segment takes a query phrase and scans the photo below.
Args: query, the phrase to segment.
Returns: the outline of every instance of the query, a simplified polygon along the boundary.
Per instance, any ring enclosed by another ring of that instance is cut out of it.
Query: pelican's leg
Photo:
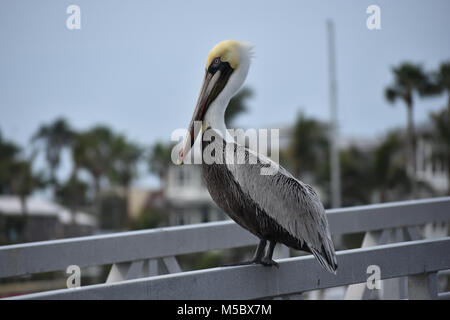
[[[261,259],[261,264],[265,266],[275,266],[278,268],[279,266],[277,262],[276,262],[272,259],[273,253],[276,243],[276,241],[270,241],[270,243],[266,254],[262,260]]]
[[[252,260],[238,263],[225,265],[223,266],[238,266],[243,265],[258,264],[262,264],[262,260],[264,252],[266,245],[266,240],[262,239],[261,239],[255,252],[255,254]]]
[[[253,263],[261,263],[266,245],[266,240],[262,239],[261,239],[256,250],[253,259],[250,261]]]

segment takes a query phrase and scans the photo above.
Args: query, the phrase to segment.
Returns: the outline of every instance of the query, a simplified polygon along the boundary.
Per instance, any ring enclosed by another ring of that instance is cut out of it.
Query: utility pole
[[[330,131],[330,158],[331,180],[331,204],[333,208],[341,207],[341,193],[340,170],[339,158],[338,141],[338,128],[337,105],[337,90],[336,81],[335,58],[334,28],[334,23],[329,19],[327,21],[328,49],[329,77],[329,89],[330,121],[331,126]]]

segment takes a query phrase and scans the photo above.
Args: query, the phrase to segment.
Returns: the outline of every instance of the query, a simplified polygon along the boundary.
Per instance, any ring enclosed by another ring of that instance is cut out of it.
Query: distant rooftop
[[[27,197],[26,200],[27,214],[34,216],[56,216],[62,224],[67,224],[71,223],[72,215],[69,209],[66,208],[55,203],[42,198],[34,197]],[[19,197],[12,195],[0,195],[0,215],[22,215],[22,205]],[[83,212],[77,211],[75,215],[75,223],[81,225],[96,226],[95,217]]]

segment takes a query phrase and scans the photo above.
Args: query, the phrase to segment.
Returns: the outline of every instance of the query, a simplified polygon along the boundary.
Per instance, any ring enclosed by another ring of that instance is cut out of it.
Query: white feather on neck
[[[211,127],[219,132],[226,142],[233,142],[234,140],[227,130],[225,123],[225,111],[231,99],[243,84],[248,73],[250,64],[251,46],[245,43],[241,43],[239,47],[239,52],[240,60],[238,68],[233,72],[222,91],[210,105],[206,113],[203,121],[204,123],[203,128]]]

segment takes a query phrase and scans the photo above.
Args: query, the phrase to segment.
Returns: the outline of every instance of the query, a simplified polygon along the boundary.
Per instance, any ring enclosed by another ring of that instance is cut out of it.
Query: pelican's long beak
[[[197,132],[195,132],[195,125],[197,121],[202,121],[211,103],[218,95],[226,84],[232,71],[227,62],[228,66],[224,66],[211,70],[211,68],[206,71],[204,79],[193,115],[189,125],[187,134],[183,142],[182,148],[178,156],[177,164],[179,165],[183,164],[184,159],[192,147],[196,139]]]

